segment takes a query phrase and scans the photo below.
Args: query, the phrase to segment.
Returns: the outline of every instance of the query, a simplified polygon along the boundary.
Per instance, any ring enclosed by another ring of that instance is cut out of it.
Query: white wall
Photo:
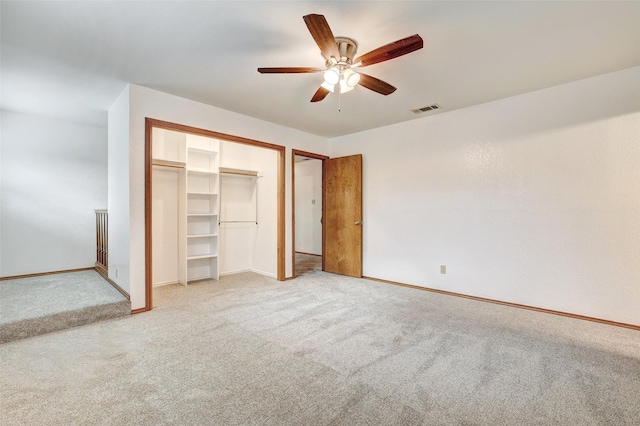
[[[0,277],[3,276],[2,265],[2,242],[1,244],[2,238],[2,196],[3,192],[2,177],[2,135],[3,133],[2,128],[3,128],[2,124],[3,110],[0,109]]]
[[[640,68],[634,68],[456,111],[335,139],[331,141],[332,157],[360,153],[364,154],[364,274],[368,276],[605,319],[640,325],[640,123]],[[441,264],[447,265],[447,275],[439,274]]]
[[[0,159],[2,204],[0,210],[0,245],[1,249],[0,268],[3,276],[9,276],[89,267],[93,267],[96,259],[95,220],[95,209],[105,209],[107,204],[107,128],[13,112],[3,111],[1,127],[2,139]]]
[[[295,163],[295,251],[313,254],[322,255],[322,161],[317,159],[312,159]]]
[[[128,156],[122,149],[117,160],[119,164],[128,159],[129,169],[128,179],[129,201],[128,207],[118,206],[118,216],[125,214],[130,218],[130,232],[128,243],[118,242],[117,254],[122,254],[128,247],[130,251],[127,264],[130,268],[129,279],[131,283],[130,291],[133,310],[144,306],[145,289],[144,210],[144,157],[145,117],[149,117],[275,144],[286,146],[287,150],[285,179],[287,184],[285,217],[286,231],[285,257],[286,261],[286,276],[292,276],[291,263],[292,250],[291,237],[291,148],[327,155],[329,142],[324,138],[189,100],[132,84],[127,87],[129,98],[129,145]],[[110,215],[116,213],[110,202]],[[123,218],[118,218],[119,225],[123,222]],[[121,229],[119,237],[125,236]],[[115,248],[110,245],[110,253]]]
[[[129,115],[129,86],[127,86],[109,110],[108,117],[108,218],[109,222],[108,237],[108,270],[109,278],[116,282],[121,288],[130,293],[130,202],[131,204],[129,181],[130,172]],[[144,217],[141,225],[144,234]],[[144,256],[141,261],[144,272]],[[141,307],[136,305],[133,309]],[[144,204],[144,195],[142,199]]]

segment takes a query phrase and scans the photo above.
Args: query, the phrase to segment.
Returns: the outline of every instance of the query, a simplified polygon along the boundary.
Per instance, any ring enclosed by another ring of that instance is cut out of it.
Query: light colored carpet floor
[[[0,281],[0,343],[6,342],[86,324],[93,322],[125,315],[130,315],[131,309],[129,301],[101,276],[93,270],[71,272]]]
[[[156,308],[150,312],[101,322],[0,345],[0,422],[4,425],[164,425],[548,425],[637,425],[640,418],[640,333],[636,331],[314,271],[294,280],[282,282],[250,273],[222,277],[221,281],[161,287],[155,290]]]

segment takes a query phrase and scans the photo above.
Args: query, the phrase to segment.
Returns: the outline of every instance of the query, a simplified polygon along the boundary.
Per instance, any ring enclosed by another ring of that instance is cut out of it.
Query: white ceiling
[[[2,109],[47,115],[106,126],[106,112],[127,81],[326,137],[333,137],[478,104],[580,79],[640,65],[640,2],[554,2],[326,1],[213,1],[179,2],[137,1],[80,2],[60,1],[33,2],[1,0],[1,105]],[[338,111],[338,96],[332,93],[321,103],[308,102],[322,80],[322,74],[261,75],[255,70],[259,67],[290,66],[323,66],[323,60],[301,17],[311,13],[324,14],[335,36],[348,36],[358,41],[360,54],[418,32],[426,42],[424,48],[405,56],[368,67],[365,72],[397,86],[397,92],[385,97],[361,87],[341,96],[341,112]],[[411,110],[436,103],[441,104],[442,111],[416,115]]]

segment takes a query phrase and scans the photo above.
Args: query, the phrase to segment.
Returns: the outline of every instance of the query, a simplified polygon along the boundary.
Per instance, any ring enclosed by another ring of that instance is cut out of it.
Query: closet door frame
[[[152,192],[152,128],[158,128],[203,136],[230,142],[239,143],[256,147],[270,149],[277,152],[277,271],[277,279],[281,281],[285,279],[285,147],[283,146],[242,137],[151,118],[146,117],[145,122],[145,307],[133,313],[148,311],[152,309]]]

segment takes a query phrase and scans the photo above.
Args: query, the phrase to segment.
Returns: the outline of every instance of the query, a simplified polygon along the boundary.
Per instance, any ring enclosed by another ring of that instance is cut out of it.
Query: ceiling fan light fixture
[[[334,91],[335,86],[334,84],[330,84],[325,81],[321,84],[321,88],[322,87],[329,91],[333,93]]]
[[[355,87],[358,83],[360,79],[360,74],[356,72],[351,69],[346,69],[343,74],[343,81],[345,81],[347,87],[351,88]]]
[[[333,67],[324,72],[324,78],[325,82],[331,85],[333,85],[337,84],[340,80],[340,71],[337,67]]]
[[[343,78],[340,82],[340,93],[345,93],[350,91],[354,89],[354,86],[349,86],[346,80],[344,79]]]

